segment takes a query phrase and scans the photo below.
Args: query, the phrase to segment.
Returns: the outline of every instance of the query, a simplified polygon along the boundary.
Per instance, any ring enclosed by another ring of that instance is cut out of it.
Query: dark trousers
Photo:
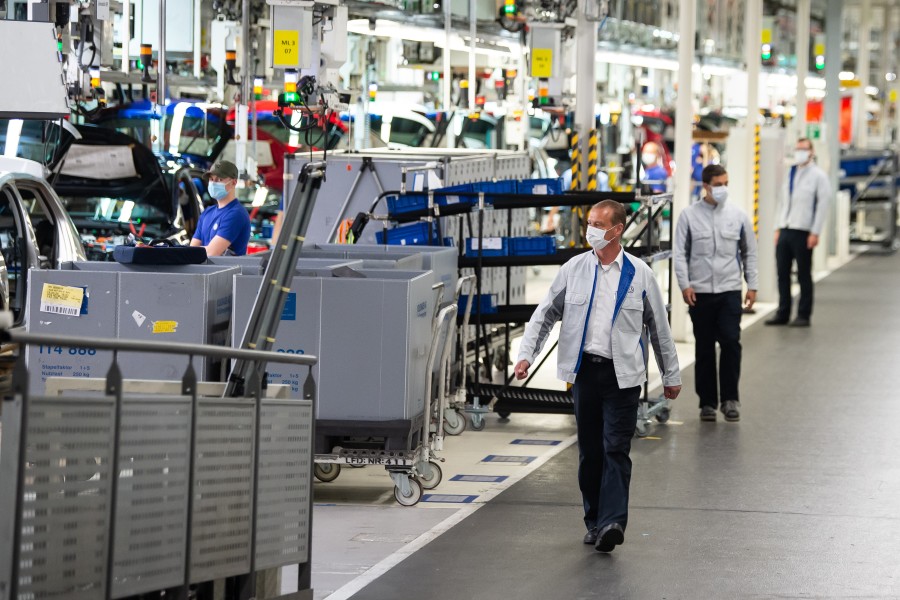
[[[792,262],[796,260],[800,290],[800,294],[797,317],[807,319],[811,317],[813,305],[812,250],[807,247],[809,232],[801,230],[787,229],[781,229],[776,247],[776,257],[779,292],[779,305],[776,316],[783,319],[789,319],[791,312],[792,301],[791,294],[791,278]]]
[[[696,305],[689,308],[696,342],[695,384],[700,407],[709,406],[716,409],[720,400],[739,400],[738,391],[742,349],[740,341],[740,325],[742,313],[741,291],[733,291],[714,294],[696,294]],[[721,358],[717,375],[716,345],[717,341],[721,349]]]
[[[627,525],[629,488],[632,469],[632,463],[629,455],[636,424],[641,387],[619,389],[612,361],[597,363],[584,358],[577,374],[573,390],[579,449],[579,462],[578,477],[583,499],[585,523],[588,529],[595,527],[601,528],[611,523],[619,523],[624,529]]]

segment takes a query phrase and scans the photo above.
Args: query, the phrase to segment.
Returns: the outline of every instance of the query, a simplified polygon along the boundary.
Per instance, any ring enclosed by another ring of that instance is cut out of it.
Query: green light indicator
[[[299,94],[296,92],[286,92],[284,95],[284,101],[287,103],[299,103]]]
[[[137,60],[136,64],[136,68],[139,70],[143,70],[143,64],[141,60]]]

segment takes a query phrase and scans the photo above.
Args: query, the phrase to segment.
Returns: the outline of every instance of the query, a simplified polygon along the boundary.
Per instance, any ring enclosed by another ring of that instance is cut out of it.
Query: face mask
[[[657,163],[657,159],[656,155],[652,154],[644,153],[641,158],[644,165],[648,166],[652,166]]]
[[[210,182],[208,186],[208,191],[211,197],[217,200],[220,200],[224,198],[228,195],[228,191],[226,185],[222,182]]]
[[[809,160],[811,154],[809,150],[803,150],[797,149],[794,154],[794,162],[799,165],[806,164]]]
[[[727,200],[728,196],[728,190],[726,186],[717,186],[711,188],[711,196],[714,201],[719,205],[723,204]]]
[[[608,230],[601,229],[588,225],[586,233],[586,239],[590,246],[596,251],[601,251],[611,242],[605,238],[605,236]]]

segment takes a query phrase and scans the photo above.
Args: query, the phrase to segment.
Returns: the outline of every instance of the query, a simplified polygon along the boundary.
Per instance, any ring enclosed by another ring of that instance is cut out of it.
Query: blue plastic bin
[[[517,182],[517,194],[542,195],[557,195],[562,194],[562,178],[543,178],[541,179],[532,179],[522,180]]]
[[[848,177],[859,176],[868,176],[883,158],[879,156],[871,156],[869,157],[853,157],[841,159],[840,163],[840,167]]]
[[[517,180],[501,180],[503,181],[489,182],[481,182],[474,184],[476,192],[483,192],[487,194],[513,194],[517,193]]]
[[[422,222],[399,226],[395,228],[387,230],[387,245],[429,245],[429,231],[428,223]],[[384,231],[378,231],[376,234],[376,240],[378,244],[385,244]]]
[[[480,294],[480,303],[472,305],[472,314],[476,314],[480,305],[481,310],[481,314],[494,314],[498,312],[497,303],[497,298],[496,294]],[[460,295],[459,302],[459,314],[464,314],[469,299],[469,295]]]
[[[509,256],[542,256],[555,254],[557,250],[555,237],[549,236],[542,236],[540,237],[518,237],[510,238],[509,243]]]
[[[499,257],[508,255],[509,242],[509,238],[482,238],[485,243],[481,253],[482,257]],[[465,255],[468,257],[477,257],[479,252],[477,242],[479,238],[466,238],[466,244]]]

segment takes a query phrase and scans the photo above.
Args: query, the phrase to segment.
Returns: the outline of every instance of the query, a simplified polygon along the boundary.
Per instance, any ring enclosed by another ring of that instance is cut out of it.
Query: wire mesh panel
[[[255,410],[251,399],[200,399],[197,415],[192,549],[190,578],[193,583],[250,572],[253,453]]]
[[[120,435],[119,481],[114,548],[113,597],[119,598],[176,586],[184,582],[191,420],[191,398],[187,396],[168,397],[160,396],[129,396],[123,405]]]
[[[261,406],[257,516],[256,563],[257,570],[307,562],[309,554],[309,519],[310,475],[312,467],[312,402],[297,400],[283,401],[267,400]]]
[[[10,558],[2,566],[6,581],[0,583],[3,596],[9,594],[9,569],[13,559],[12,536],[15,511],[5,507],[17,507],[22,516],[17,600],[35,599],[92,600],[104,597],[107,551],[107,528],[110,506],[110,483],[113,451],[114,399],[103,397],[61,398],[31,397],[28,406],[27,444],[24,457],[18,457],[18,447],[10,447],[4,434],[0,480],[5,490],[15,489],[17,463],[25,469],[24,487],[21,502],[4,503],[4,524],[2,544]],[[4,432],[8,434],[18,430],[21,402],[5,402],[3,414]],[[19,436],[10,435],[10,441]]]

